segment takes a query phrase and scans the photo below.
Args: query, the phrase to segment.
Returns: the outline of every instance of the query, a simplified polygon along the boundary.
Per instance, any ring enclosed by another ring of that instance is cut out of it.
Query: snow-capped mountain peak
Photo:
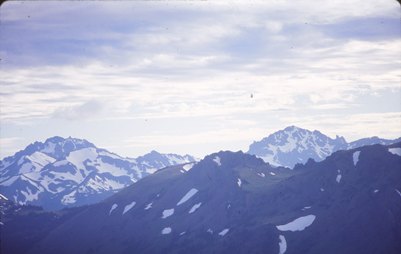
[[[388,140],[375,137],[362,139],[348,143],[345,138],[338,135],[333,139],[317,130],[312,131],[295,126],[289,126],[282,130],[280,130],[250,145],[248,153],[255,155],[274,166],[284,166],[292,168],[298,163],[304,164],[310,159],[317,161],[321,161],[334,152],[340,150],[351,149],[367,145],[378,144],[387,145],[398,142],[401,138],[394,140]]]
[[[193,157],[188,155],[184,156],[173,154],[161,154],[155,151],[135,159],[122,157],[103,149],[97,148],[94,144],[82,139],[56,137],[48,138],[45,142],[35,142],[13,156],[8,157],[0,162],[0,185],[5,196],[20,204],[32,204],[41,205],[48,209],[57,209],[66,206],[72,206],[94,203],[137,181],[141,178],[154,172],[159,169],[167,166],[186,163],[194,161]]]
[[[262,141],[254,142],[250,147],[248,153],[253,154],[261,158],[267,162],[275,166],[283,166],[292,167],[297,163],[301,163],[305,162],[310,158],[318,160],[322,160],[333,152],[346,145],[345,138],[337,136],[335,140],[329,137],[316,130],[311,131],[294,126],[290,126],[282,130],[278,131],[261,140]]]

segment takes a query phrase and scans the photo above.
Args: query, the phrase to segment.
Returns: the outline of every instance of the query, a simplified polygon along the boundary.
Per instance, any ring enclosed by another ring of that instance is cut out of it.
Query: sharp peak
[[[55,142],[63,142],[68,141],[77,142],[81,142],[93,145],[92,143],[85,139],[77,138],[69,136],[66,138],[65,138],[61,136],[56,136],[58,135],[51,137],[46,139],[44,143]]]
[[[156,154],[160,155],[163,154],[155,150],[151,150],[151,151],[145,154],[145,155],[150,154]]]
[[[214,159],[217,157],[222,158],[236,156],[240,156],[253,157],[257,158],[253,155],[251,155],[247,153],[245,153],[241,150],[238,151],[222,150],[221,151],[210,154],[205,156],[202,160]]]

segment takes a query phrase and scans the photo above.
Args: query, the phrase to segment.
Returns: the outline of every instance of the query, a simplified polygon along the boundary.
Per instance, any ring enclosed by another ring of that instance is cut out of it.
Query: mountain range
[[[191,155],[163,154],[153,151],[137,158],[124,158],[107,150],[98,148],[93,144],[83,139],[56,137],[48,138],[45,142],[35,142],[16,154],[0,161],[0,181],[1,193],[18,204],[26,204],[37,205],[49,210],[55,210],[67,207],[91,204],[101,201],[131,184],[163,167],[194,162],[195,158]],[[336,151],[352,149],[366,145],[377,144],[387,145],[401,141],[401,137],[392,141],[375,137],[362,139],[349,143],[342,137],[331,138],[318,131],[311,131],[294,126],[290,126],[251,144],[247,153],[255,155],[275,167],[280,166],[292,168],[299,164],[304,164],[310,159],[320,161]]]
[[[352,149],[363,146],[377,144],[388,145],[399,142],[401,141],[401,137],[394,140],[382,139],[377,137],[365,138],[348,143],[344,137],[337,136],[333,139],[322,133],[316,130],[312,131],[294,126],[290,126],[266,137],[259,141],[256,141],[251,144],[247,153],[255,155],[274,166],[283,166],[293,168],[297,163],[304,164],[310,159],[317,161],[321,161],[334,152],[341,150],[345,150]]]
[[[161,168],[172,165],[194,162],[195,158],[189,155],[163,154],[153,151],[137,158],[124,158],[106,150],[98,148],[93,144],[85,140],[73,138],[52,137],[43,142],[35,142],[13,156],[8,157],[0,162],[0,185],[2,194],[18,204],[26,204],[42,206],[46,209],[55,210],[70,206],[77,206],[95,203],[108,197],[120,190],[130,185]]]
[[[97,204],[55,212],[47,212],[36,208],[7,203],[9,208],[5,209],[2,228],[2,244],[4,253],[61,253],[247,253],[309,253],[313,254],[362,253],[366,254],[380,253],[395,254],[401,252],[401,142],[390,145],[373,145],[335,152],[319,162],[310,159],[304,164],[298,164],[292,169],[281,167],[273,167],[255,156],[241,152],[220,152],[209,155],[197,163],[166,167],[144,178]]]

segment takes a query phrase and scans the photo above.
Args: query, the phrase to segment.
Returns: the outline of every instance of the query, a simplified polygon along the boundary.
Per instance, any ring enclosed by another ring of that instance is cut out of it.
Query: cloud
[[[2,8],[2,32],[4,39],[0,41],[2,59],[0,103],[0,118],[8,136],[19,136],[11,131],[16,125],[37,126],[41,123],[70,120],[78,124],[83,119],[87,120],[80,127],[89,129],[89,124],[109,122],[124,123],[147,120],[158,121],[160,129],[173,118],[177,123],[172,128],[177,132],[168,134],[174,136],[189,128],[178,123],[189,119],[199,125],[221,119],[221,125],[213,124],[204,129],[192,128],[194,132],[207,133],[216,138],[213,128],[236,130],[246,128],[262,130],[275,130],[290,124],[305,122],[307,126],[317,129],[326,119],[347,119],[350,127],[353,119],[366,120],[355,117],[366,113],[366,119],[374,119],[375,114],[401,112],[401,105],[394,102],[401,96],[400,77],[400,65],[399,8],[397,1],[332,1],[316,4],[316,1],[277,1],[195,2],[102,2],[79,1],[72,4],[61,2],[6,2]],[[397,125],[401,116],[396,114],[384,121],[393,127],[393,135],[401,132],[401,127]],[[354,135],[363,126],[355,122],[355,130],[344,128],[344,135]],[[375,125],[374,130],[387,129],[384,125]],[[203,139],[188,133],[188,138]]]
[[[84,121],[93,118],[97,115],[101,113],[103,109],[103,104],[98,101],[92,100],[79,105],[71,106],[67,106],[56,109],[53,114],[53,117],[58,118],[69,120]]]
[[[0,140],[0,158],[2,158],[6,156],[9,156],[13,154],[17,151],[21,149],[23,146],[23,144],[24,138],[20,137],[6,137],[8,138],[1,137]]]

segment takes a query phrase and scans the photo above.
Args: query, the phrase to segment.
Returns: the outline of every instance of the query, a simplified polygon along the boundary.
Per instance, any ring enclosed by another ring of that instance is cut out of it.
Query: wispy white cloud
[[[185,135],[188,142],[199,142],[208,135],[228,144],[228,136],[240,131],[241,143],[246,138],[253,139],[245,129],[258,130],[258,137],[289,124],[297,124],[315,129],[347,118],[347,127],[336,127],[339,134],[352,137],[377,131],[376,135],[386,132],[386,125],[391,126],[391,135],[398,136],[401,132],[400,118],[401,105],[393,102],[401,96],[400,78],[401,54],[398,17],[400,8],[396,1],[332,1],[318,4],[314,1],[277,1],[193,2],[94,2],[80,1],[68,4],[61,2],[6,2],[1,10],[4,40],[0,41],[2,58],[0,104],[0,114],[3,130],[2,137],[13,137],[33,134],[17,134],[13,129],[17,126],[37,126],[48,120],[56,125],[62,121],[87,120],[80,126],[86,130],[93,123],[111,122],[122,123],[148,120],[169,122],[174,118],[177,122],[170,136],[178,136],[189,128],[178,123],[184,119],[191,119],[198,123],[222,119],[225,124],[191,129],[195,133]],[[159,137],[155,128],[145,137],[157,137],[166,142],[171,140],[167,137]],[[395,114],[379,123],[374,123],[380,114]],[[132,136],[138,130],[134,128],[126,136]],[[366,32],[365,26],[370,27],[371,33]],[[376,105],[369,102],[372,97]],[[225,129],[229,135],[221,134]],[[364,122],[364,128],[358,121]]]

